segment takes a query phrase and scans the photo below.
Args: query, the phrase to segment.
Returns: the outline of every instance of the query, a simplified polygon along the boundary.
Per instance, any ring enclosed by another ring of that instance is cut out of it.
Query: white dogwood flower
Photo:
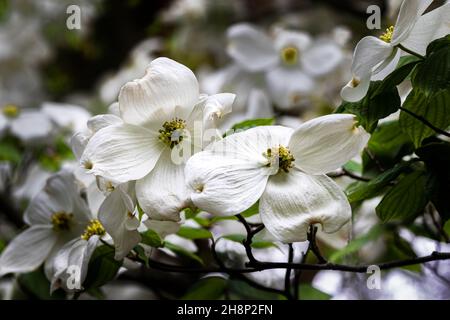
[[[339,46],[334,41],[313,41],[309,35],[303,32],[293,31],[277,28],[272,38],[250,24],[242,23],[229,27],[227,35],[229,43],[228,48],[228,54],[245,70],[249,72],[265,72],[265,81],[274,102],[281,108],[288,109],[298,105],[304,96],[310,93],[315,87],[314,77],[322,76],[334,70],[342,60],[343,54]]]
[[[448,18],[450,14],[450,3],[447,3],[434,10],[422,15],[432,2],[432,0],[407,0],[402,3],[397,20],[395,25],[388,28],[385,33],[378,38],[371,36],[367,36],[360,40],[355,49],[353,57],[352,68],[353,77],[350,81],[341,91],[342,98],[347,101],[354,102],[361,100],[367,93],[370,83],[372,77],[387,68],[391,69],[395,67],[401,49],[411,51],[421,55],[425,55],[428,44],[432,41],[444,36],[450,32],[450,23]]]
[[[0,257],[0,276],[5,274],[14,272],[19,273],[32,271],[38,267],[45,261],[45,270],[47,277],[51,280],[53,273],[53,262],[56,254],[63,245],[74,238],[79,238],[90,221],[89,209],[85,200],[81,197],[73,175],[69,172],[63,171],[48,179],[45,187],[31,202],[24,215],[24,220],[30,227],[12,240]]]
[[[340,167],[362,150],[370,136],[358,125],[354,116],[346,114],[335,114],[317,118],[304,123],[296,130],[279,126],[266,126],[256,127],[227,137],[213,144],[206,150],[196,154],[188,160],[185,172],[187,181],[191,190],[191,199],[196,206],[212,214],[221,215],[233,215],[243,212],[259,200],[259,209],[262,221],[268,230],[280,241],[289,242],[306,241],[309,224],[322,224],[324,232],[331,233],[341,228],[351,218],[351,209],[346,197],[337,184],[324,174]]]
[[[120,120],[115,124],[103,127],[94,133],[89,140],[81,157],[81,162],[89,172],[119,184],[130,181],[136,181],[136,194],[139,204],[147,215],[153,219],[179,221],[179,211],[189,205],[189,199],[184,177],[184,161],[193,152],[197,151],[203,147],[203,129],[209,127],[208,123],[229,110],[235,95],[225,93],[207,97],[199,94],[198,82],[194,74],[187,67],[167,58],[157,58],[150,64],[143,78],[127,83],[121,90],[119,97]]]

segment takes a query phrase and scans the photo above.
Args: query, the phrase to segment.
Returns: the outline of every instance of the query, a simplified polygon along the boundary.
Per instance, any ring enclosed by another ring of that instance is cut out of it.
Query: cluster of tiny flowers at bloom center
[[[386,29],[385,33],[382,34],[379,38],[383,41],[387,43],[389,43],[391,42],[394,30],[394,26],[390,26],[390,27]]]
[[[51,216],[51,220],[53,227],[54,230],[58,231],[65,230],[69,230],[70,228],[70,223],[73,217],[73,213],[60,212],[56,212]]]
[[[163,128],[159,130],[159,140],[165,144],[172,148],[183,140],[183,136],[182,133],[186,126],[186,122],[184,120],[177,118],[172,119],[174,120],[164,122]]]
[[[278,168],[283,170],[284,172],[288,173],[291,168],[293,167],[295,159],[290,152],[288,147],[280,145],[278,147],[268,148],[266,152],[262,154],[269,160],[268,166],[274,166],[278,165]]]
[[[298,49],[292,46],[290,46],[283,48],[281,51],[281,58],[283,62],[287,65],[293,65],[297,63],[298,59]]]
[[[98,219],[92,219],[89,224],[86,228],[84,232],[81,236],[81,238],[87,241],[88,240],[94,235],[102,236],[106,234],[106,232],[104,228]]]
[[[20,112],[20,110],[18,106],[12,104],[8,104],[4,106],[3,105],[2,112],[6,117],[10,118],[14,118],[18,116]]]

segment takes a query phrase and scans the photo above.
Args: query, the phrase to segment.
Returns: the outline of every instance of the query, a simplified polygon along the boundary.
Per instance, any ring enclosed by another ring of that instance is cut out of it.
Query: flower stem
[[[398,48],[408,53],[421,59],[421,60],[425,60],[425,57],[422,55],[407,48],[400,44],[396,46],[398,47]]]

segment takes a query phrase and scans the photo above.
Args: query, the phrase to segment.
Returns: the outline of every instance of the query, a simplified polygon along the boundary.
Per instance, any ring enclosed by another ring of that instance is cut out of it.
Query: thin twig
[[[293,300],[295,299],[292,294],[291,291],[291,273],[292,269],[290,268],[286,268],[285,277],[285,289],[284,291],[286,296],[288,300]],[[291,264],[292,264],[294,255],[294,252],[292,244],[289,244],[288,247],[289,247],[288,256],[288,263]]]

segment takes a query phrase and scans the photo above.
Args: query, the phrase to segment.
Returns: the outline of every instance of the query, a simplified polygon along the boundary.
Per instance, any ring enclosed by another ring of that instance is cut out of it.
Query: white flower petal
[[[179,63],[167,58],[157,58],[151,62],[144,77],[128,83],[122,87],[119,96],[119,104],[121,116],[126,123],[140,125],[155,119],[155,113],[162,109],[167,114],[173,114],[176,107],[185,112],[183,114],[189,114],[197,102],[199,95],[199,86],[196,78],[190,69]]]
[[[242,23],[230,27],[227,32],[228,42],[227,53],[243,68],[250,71],[261,71],[275,65],[279,59],[276,51],[270,38],[261,31],[248,24]]]
[[[309,95],[315,87],[315,83],[314,80],[298,68],[291,69],[283,67],[280,67],[273,69],[266,73],[266,80],[268,88],[273,100],[280,109],[289,109],[301,105],[304,101],[304,97]]]
[[[91,116],[91,114],[85,109],[79,106],[68,104],[57,103],[49,102],[45,102],[42,107],[42,112],[47,115],[59,126],[64,128],[69,129],[73,132],[78,132],[86,129],[86,123]]]
[[[70,142],[70,146],[76,158],[76,159],[80,160],[81,157],[91,137],[91,133],[81,132],[77,132],[71,137]]]
[[[20,234],[10,243],[0,256],[0,277],[8,273],[15,272],[19,273],[32,271],[41,265],[47,257],[57,240],[57,236],[50,225],[40,225],[38,226],[33,226]]]
[[[189,205],[189,194],[186,186],[184,174],[184,164],[176,164],[171,158],[171,150],[166,150],[161,156],[153,171],[142,179],[136,182],[136,195],[141,207],[150,218],[158,220],[166,220],[179,221],[180,217],[179,214],[181,210]]]
[[[310,174],[324,174],[340,167],[360,152],[366,144],[370,136],[362,127],[355,127],[356,123],[356,116],[347,114],[332,114],[313,119],[306,122],[296,129],[292,135],[289,144],[290,150],[295,159],[296,166],[302,170]]]
[[[179,231],[181,224],[182,221],[178,222],[160,220],[148,219],[143,222],[147,227],[147,228],[152,230],[158,233],[159,236],[163,239],[168,235],[177,233]]]
[[[280,241],[287,243],[303,241],[307,240],[307,233],[309,225],[317,223],[322,224],[324,231],[328,233],[333,233],[340,229],[351,217],[351,208],[344,193],[340,189],[331,179],[324,175],[312,176],[303,173],[295,169],[287,173],[281,172],[269,179],[266,189],[260,200],[259,207],[261,218],[266,228]]]
[[[98,131],[90,140],[82,156],[81,161],[86,167],[92,167],[91,172],[117,182],[125,182],[142,178],[150,172],[154,167],[165,146],[158,140],[158,133],[141,127],[127,124],[108,126]]]
[[[335,43],[328,41],[323,41],[315,44],[301,56],[302,66],[304,68],[305,72],[313,76],[322,76],[327,74],[333,71],[342,61],[344,57],[342,49]]]
[[[90,214],[86,204],[81,197],[75,183],[75,177],[70,172],[62,171],[59,173],[54,175],[47,180],[45,187],[31,202],[24,214],[24,220],[28,225],[43,224],[51,225],[50,222],[52,214],[59,212],[71,213],[75,215],[77,220],[81,223],[88,221],[87,215]]]
[[[402,41],[402,45],[407,48],[422,55],[426,55],[426,49],[429,43],[450,33],[450,23],[449,19],[450,13],[450,3],[448,2],[440,7],[427,13],[419,18],[417,22],[406,39]]]
[[[396,45],[404,41],[409,35],[411,31],[414,27],[418,19],[433,1],[434,0],[405,0],[402,4],[398,15],[391,41],[392,45]]]
[[[372,36],[368,36],[361,39],[358,43],[355,49],[353,57],[352,66],[352,74],[359,78],[363,78],[372,73],[372,70],[390,56],[393,50],[393,46],[392,45]]]
[[[312,40],[309,34],[303,32],[288,30],[279,28],[275,30],[275,38],[274,43],[275,47],[278,52],[287,47],[293,47],[297,49],[301,56],[310,47]]]
[[[26,142],[31,142],[35,140],[43,139],[50,135],[53,127],[51,122],[48,116],[42,112],[36,111],[25,111],[10,122],[10,129],[13,135]]]
[[[119,117],[115,115],[111,114],[103,114],[101,115],[97,115],[91,118],[87,121],[87,127],[94,133],[105,127],[112,125],[116,125],[124,123],[123,122],[123,120]]]
[[[116,188],[104,201],[99,210],[99,219],[108,234],[112,237],[116,251],[115,252],[115,259],[120,260],[124,258],[129,253],[132,248],[140,242],[141,238],[137,230],[128,230],[126,227],[126,223],[128,219],[134,219],[134,217],[129,217],[130,208],[129,197],[126,196],[120,188]]]
[[[370,84],[371,78],[371,74],[367,74],[364,78],[357,78],[353,79],[346,84],[341,90],[340,94],[343,100],[350,102],[355,102],[359,101],[364,98],[368,91]]]
[[[271,168],[267,167],[268,161],[263,154],[267,149],[281,145],[286,146],[292,129],[274,126],[253,128],[230,136],[211,145],[208,150],[196,154],[188,160],[185,171],[187,183],[191,189],[191,199],[196,206],[210,213],[218,215],[233,215],[244,211],[256,202],[264,190],[268,177],[272,172]]]

